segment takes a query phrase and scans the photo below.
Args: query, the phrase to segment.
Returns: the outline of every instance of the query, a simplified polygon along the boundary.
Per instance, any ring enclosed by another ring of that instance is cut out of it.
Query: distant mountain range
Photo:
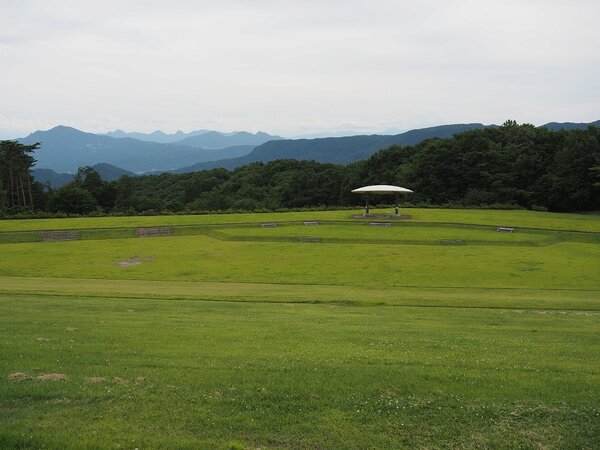
[[[209,130],[199,130],[186,133],[182,131],[178,131],[172,134],[168,134],[158,130],[148,134],[144,133],[130,132],[125,132],[121,130],[110,131],[105,135],[114,138],[131,138],[147,142],[167,143],[171,144],[184,145],[206,149],[220,149],[235,146],[249,145],[256,146],[268,141],[273,140],[284,139],[282,137],[268,134],[260,131],[255,134],[243,131],[237,132],[225,133]]]
[[[415,145],[424,140],[434,138],[448,138],[458,133],[471,130],[498,126],[496,125],[484,125],[480,123],[445,125],[413,130],[395,135],[367,135],[305,139],[282,140],[270,141],[256,147],[249,153],[240,157],[212,161],[202,162],[175,170],[174,173],[181,173],[218,168],[234,169],[240,166],[254,162],[267,162],[278,159],[295,159],[314,160],[318,162],[330,162],[344,164],[357,160],[366,159],[379,150],[395,145],[404,146]],[[600,127],[600,120],[589,123],[561,123],[553,122],[542,126],[554,131],[561,130],[584,129],[591,125]]]
[[[253,149],[255,145],[240,145],[219,149],[205,149],[192,146],[169,144],[137,140],[132,138],[113,138],[109,136],[83,132],[73,128],[62,126],[58,126],[47,131],[37,131],[18,141],[27,144],[41,142],[41,148],[34,155],[37,161],[36,168],[49,168],[58,172],[75,172],[79,167],[101,163],[106,163],[138,173],[150,171],[167,171],[194,164],[199,162],[238,157],[248,153]]]
[[[77,168],[86,165],[93,166],[107,180],[126,174],[159,173],[163,172],[184,173],[221,167],[231,169],[254,162],[266,162],[278,159],[300,159],[344,164],[369,157],[378,150],[394,145],[414,145],[429,138],[447,138],[464,131],[496,126],[477,123],[436,126],[393,135],[365,135],[308,139],[287,139],[261,132],[255,134],[244,132],[222,133],[206,130],[200,130],[189,133],[178,132],[170,135],[159,131],[150,134],[128,133],[118,130],[105,135],[86,133],[73,128],[59,126],[47,131],[37,131],[18,141],[27,144],[42,142],[41,148],[34,155],[37,160],[35,176],[38,181],[50,181],[54,187],[63,184]],[[590,123],[550,123],[543,126],[552,130],[585,128],[591,125],[600,126],[600,120]],[[140,135],[145,138],[172,139],[169,143],[135,139],[131,135]]]
[[[269,141],[285,139],[279,136],[276,136],[261,132],[254,134],[247,132],[238,132],[229,134],[225,134],[214,131],[204,133],[186,138],[173,143],[180,145],[185,145],[207,149],[216,149],[242,145],[250,145],[257,146]]]
[[[179,141],[186,138],[210,132],[212,130],[198,130],[187,133],[179,130],[175,133],[169,134],[159,130],[157,130],[151,133],[128,132],[119,129],[105,133],[104,135],[115,138],[131,138],[144,141],[163,143],[171,143]]]
[[[240,157],[200,163],[173,171],[177,173],[189,172],[220,167],[231,169],[254,162],[267,162],[278,159],[295,159],[314,160],[318,162],[330,162],[343,164],[367,158],[379,150],[394,145],[413,145],[430,138],[448,138],[457,133],[470,130],[485,128],[485,125],[478,123],[464,124],[446,125],[414,130],[395,135],[370,135],[308,139],[282,140],[270,141],[258,146],[246,155]]]
[[[562,130],[585,129],[589,126],[593,126],[600,127],[600,120],[588,123],[580,123],[566,122],[562,123],[554,122],[550,122],[542,126],[550,130],[555,131]]]

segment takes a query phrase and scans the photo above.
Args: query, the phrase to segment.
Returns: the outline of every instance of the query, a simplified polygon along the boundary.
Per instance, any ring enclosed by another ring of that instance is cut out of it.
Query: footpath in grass
[[[350,306],[372,306],[376,305],[469,308],[485,308],[600,311],[600,290],[487,288],[475,288],[461,287],[457,288],[407,287],[393,288],[327,285],[257,283],[185,282],[169,281],[133,280],[108,280],[103,279],[0,277],[0,294],[24,295],[41,294],[48,296],[49,302],[53,297],[88,298],[101,298],[105,297],[149,299],[173,301],[187,300],[272,303],[308,303]]]
[[[600,374],[597,369],[600,358],[600,316],[599,312],[490,309],[421,308],[405,307],[243,303],[1,295],[0,300],[0,448],[244,448],[438,448],[594,448],[600,440]]]

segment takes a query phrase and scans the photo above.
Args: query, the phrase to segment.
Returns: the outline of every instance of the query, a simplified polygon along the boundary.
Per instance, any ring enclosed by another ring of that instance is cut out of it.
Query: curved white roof
[[[355,189],[350,192],[357,193],[378,193],[382,194],[393,193],[413,193],[413,191],[402,187],[390,185],[370,185],[372,186],[367,186]]]

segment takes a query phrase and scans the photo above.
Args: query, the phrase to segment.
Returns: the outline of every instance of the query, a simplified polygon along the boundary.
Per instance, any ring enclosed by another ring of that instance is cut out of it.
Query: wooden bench
[[[317,221],[304,221],[304,225],[307,226],[315,226],[319,225],[319,222]]]
[[[371,222],[370,221],[369,226],[389,227],[393,225],[392,224],[391,222]]]
[[[507,232],[511,233],[514,232],[514,228],[504,227],[499,227],[497,230],[497,232]]]
[[[261,226],[263,228],[273,228],[277,227],[277,224],[275,223],[262,223]]]

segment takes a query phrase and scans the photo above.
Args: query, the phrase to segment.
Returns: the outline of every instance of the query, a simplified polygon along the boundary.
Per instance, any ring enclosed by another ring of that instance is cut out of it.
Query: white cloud
[[[95,132],[117,127],[148,131],[159,128],[169,131],[201,128],[263,130],[285,134],[353,127],[363,130],[400,129],[464,121],[501,122],[508,118],[540,124],[552,120],[590,121],[598,119],[600,60],[600,35],[597,31],[600,5],[594,1],[523,0],[489,1],[462,0],[438,1],[190,1],[0,1],[0,135],[14,137],[33,130],[63,123]]]

